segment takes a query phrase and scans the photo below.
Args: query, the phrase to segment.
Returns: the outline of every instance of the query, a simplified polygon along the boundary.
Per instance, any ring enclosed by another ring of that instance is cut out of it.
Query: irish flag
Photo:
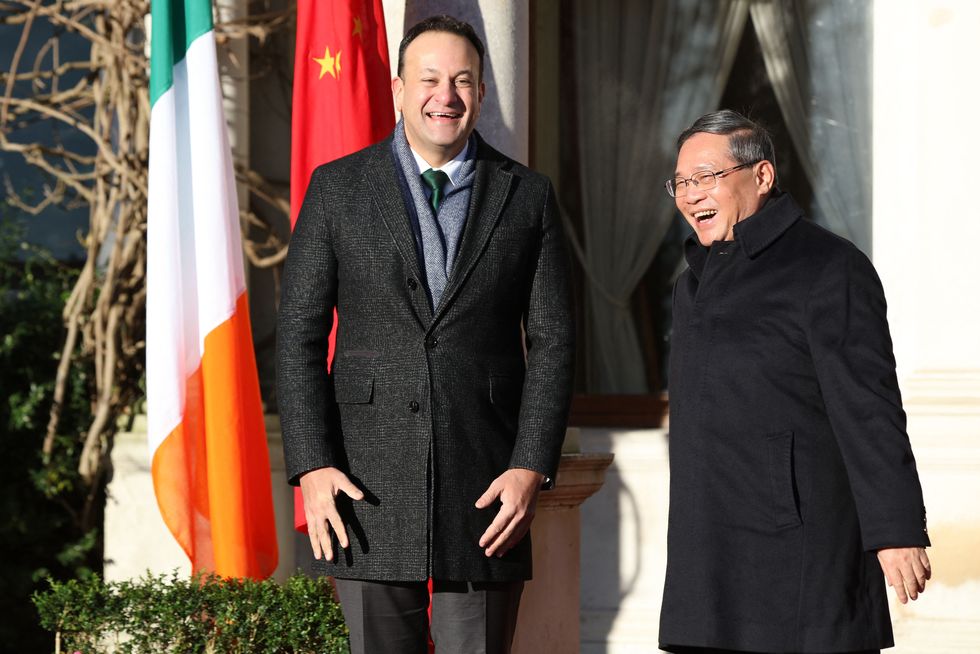
[[[249,320],[235,183],[220,93],[210,0],[152,0],[147,301],[147,368],[148,432],[154,488],[163,519],[192,562],[193,570],[211,571],[224,576],[263,578],[274,572],[278,558],[271,489],[270,466]]]

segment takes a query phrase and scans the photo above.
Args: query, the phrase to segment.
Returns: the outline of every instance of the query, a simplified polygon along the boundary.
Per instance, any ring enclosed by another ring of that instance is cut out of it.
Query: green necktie
[[[445,183],[449,181],[449,176],[444,172],[440,170],[435,170],[431,168],[420,174],[424,182],[431,190],[430,203],[434,214],[438,214],[438,208],[443,196],[443,188]]]

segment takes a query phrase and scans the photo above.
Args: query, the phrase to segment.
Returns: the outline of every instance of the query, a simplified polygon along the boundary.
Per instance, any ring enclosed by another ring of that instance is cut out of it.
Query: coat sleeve
[[[330,234],[330,218],[322,194],[322,170],[317,168],[311,179],[290,242],[283,278],[277,321],[277,390],[287,477],[291,484],[298,484],[298,478],[307,471],[335,464],[331,443],[330,416],[335,414],[333,387],[327,371],[328,339],[333,321],[337,284],[337,262]]]
[[[886,547],[928,546],[929,541],[926,530],[922,493],[908,436],[886,315],[886,304],[881,283],[870,261],[856,248],[850,246],[840,250],[816,277],[807,299],[808,338],[821,391],[830,422],[843,458],[857,509],[864,549],[870,551]]]
[[[524,318],[527,367],[520,411],[518,433],[509,465],[538,471],[553,481],[556,475],[570,406],[574,371],[575,327],[567,257],[554,191],[549,181],[542,209],[542,236],[536,259],[531,267],[532,281]]]

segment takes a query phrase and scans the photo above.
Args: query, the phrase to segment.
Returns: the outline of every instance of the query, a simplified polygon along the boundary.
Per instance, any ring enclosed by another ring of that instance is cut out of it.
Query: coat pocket
[[[372,402],[374,394],[374,377],[371,373],[370,375],[353,375],[335,379],[335,399],[338,404],[368,404]]]
[[[792,431],[785,431],[766,435],[773,514],[775,525],[780,528],[793,527],[800,525],[802,521],[800,515],[798,505],[798,494],[795,481],[794,468],[793,440],[794,436]]]

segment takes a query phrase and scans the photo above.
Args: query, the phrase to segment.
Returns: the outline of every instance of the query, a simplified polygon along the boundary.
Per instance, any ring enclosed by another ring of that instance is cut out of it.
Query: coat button
[[[424,344],[427,349],[432,349],[436,347],[438,343],[438,339],[434,336],[429,336],[425,339]]]
[[[407,285],[410,289],[411,290],[416,290],[418,286],[418,282],[413,278],[408,278],[407,281]]]
[[[418,402],[413,400],[408,403],[408,407],[409,409],[412,413],[416,413],[420,410],[420,406]]]

